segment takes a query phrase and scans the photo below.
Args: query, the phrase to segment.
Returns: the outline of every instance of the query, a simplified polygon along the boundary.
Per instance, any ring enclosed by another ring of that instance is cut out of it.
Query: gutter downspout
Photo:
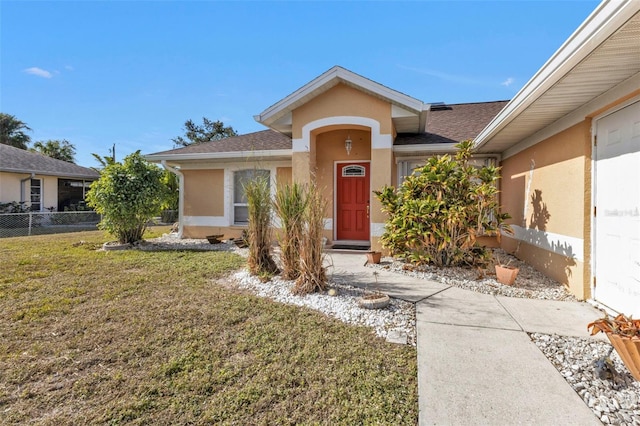
[[[25,178],[20,180],[21,198],[20,202],[26,202],[25,197],[26,199],[25,192],[26,194],[24,183],[27,181],[35,178],[35,173],[32,172],[29,177]]]
[[[179,197],[178,220],[179,225],[178,236],[181,240],[183,236],[183,217],[184,195],[184,175],[177,169],[171,166],[167,165],[166,160],[162,160],[161,164],[163,168],[178,176],[179,182]]]

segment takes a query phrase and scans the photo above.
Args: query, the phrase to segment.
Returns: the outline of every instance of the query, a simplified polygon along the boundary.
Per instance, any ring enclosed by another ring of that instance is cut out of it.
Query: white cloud
[[[459,84],[474,85],[481,85],[484,83],[478,79],[467,77],[468,76],[454,74],[437,70],[411,67],[398,64],[397,67],[406,70],[430,76],[446,81],[448,81]]]
[[[52,73],[43,69],[36,67],[32,67],[24,70],[25,73],[45,78],[51,78],[53,77]]]
[[[514,83],[515,81],[515,79],[511,77],[509,77],[504,81],[500,84],[506,87],[508,87]]]

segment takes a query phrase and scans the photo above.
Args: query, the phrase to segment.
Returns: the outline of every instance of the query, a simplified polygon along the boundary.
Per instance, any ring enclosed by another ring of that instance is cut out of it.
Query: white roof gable
[[[429,105],[426,105],[421,101],[368,79],[339,66],[335,66],[321,75],[255,116],[254,119],[264,125],[291,137],[292,111],[340,83],[346,84],[370,95],[392,103],[392,117],[398,133],[416,133],[424,131],[426,115],[424,111],[428,110]]]

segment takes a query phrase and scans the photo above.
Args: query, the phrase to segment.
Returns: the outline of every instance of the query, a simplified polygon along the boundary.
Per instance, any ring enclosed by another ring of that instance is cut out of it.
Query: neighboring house
[[[555,279],[568,285],[573,293],[581,299],[592,299],[613,310],[640,317],[640,1],[615,1],[603,1],[598,7],[475,140],[478,153],[502,153],[502,205],[514,217],[515,239],[503,239],[504,247]]]
[[[84,204],[84,196],[92,181],[99,179],[99,173],[92,169],[17,148],[8,145],[0,144],[0,203],[22,202],[34,211],[44,211],[52,208],[57,211],[63,211],[67,208],[73,210],[80,204]]]
[[[247,206],[241,183],[258,170],[271,178],[272,190],[280,183],[309,182],[314,176],[330,203],[324,234],[334,244],[360,244],[379,249],[386,217],[372,191],[387,185],[397,185],[429,156],[454,151],[454,144],[465,139],[475,139],[477,164],[500,163],[503,172],[501,204],[514,218],[515,238],[503,238],[503,246],[567,286],[580,299],[594,298],[615,310],[640,315],[640,14],[640,1],[613,1],[604,1],[512,101],[450,105],[428,104],[336,66],[254,117],[270,130],[145,156],[148,160],[160,163],[180,176],[180,236],[201,238],[208,234],[238,235],[247,225]]]

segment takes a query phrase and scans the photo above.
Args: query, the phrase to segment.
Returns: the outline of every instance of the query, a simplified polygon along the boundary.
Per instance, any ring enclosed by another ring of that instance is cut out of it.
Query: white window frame
[[[413,173],[415,169],[424,166],[426,162],[431,156],[426,157],[405,159],[400,158],[397,162],[398,184],[397,183],[398,188],[403,183],[405,179]],[[469,159],[469,163],[477,167],[488,166],[497,166],[498,162],[498,158],[494,156],[473,156]]]
[[[231,200],[231,214],[232,224],[235,226],[248,226],[248,220],[245,222],[236,220],[236,207],[246,207],[248,211],[248,203],[244,202],[237,202],[236,197],[236,174],[244,172],[252,172],[256,173],[261,172],[266,172],[269,181],[270,191],[271,192],[273,185],[272,179],[273,171],[269,168],[245,168],[241,169],[234,169],[231,174],[232,183]]]
[[[39,178],[30,178],[29,195],[29,200],[31,211],[38,211],[42,211],[43,207],[43,180]],[[39,201],[37,204],[37,210],[34,207],[33,197],[34,181],[39,181],[39,185],[36,186],[39,188],[39,194],[38,194]]]

